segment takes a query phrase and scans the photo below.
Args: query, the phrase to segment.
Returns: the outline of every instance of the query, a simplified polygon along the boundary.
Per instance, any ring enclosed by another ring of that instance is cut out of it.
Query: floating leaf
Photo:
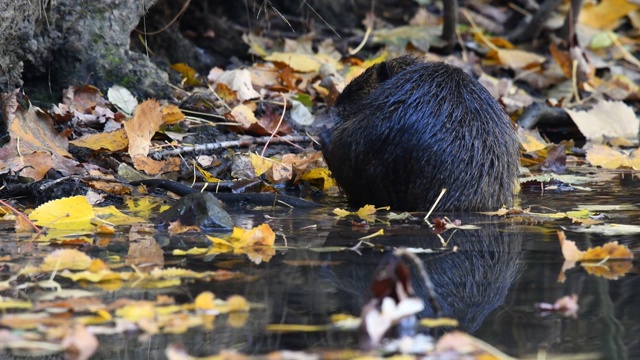
[[[85,196],[74,196],[50,201],[38,207],[29,215],[29,219],[37,225],[62,230],[83,230],[88,228],[92,228],[91,221],[95,216],[94,211],[92,207]]]
[[[84,253],[80,251],[72,249],[63,249],[54,251],[45,258],[42,265],[40,266],[40,270],[45,272],[52,271],[60,271],[65,269],[74,270],[85,270],[91,265],[92,259]]]

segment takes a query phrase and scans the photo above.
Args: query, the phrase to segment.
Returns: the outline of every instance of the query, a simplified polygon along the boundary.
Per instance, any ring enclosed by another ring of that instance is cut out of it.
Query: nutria
[[[367,204],[382,206],[390,205],[393,210],[427,210],[432,206],[444,187],[448,190],[438,204],[438,209],[444,211],[466,211],[495,209],[513,203],[519,163],[519,148],[515,131],[510,120],[501,106],[479,82],[459,68],[439,62],[426,63],[413,56],[404,56],[372,66],[348,85],[337,99],[330,113],[334,121],[333,126],[321,133],[322,151],[333,176],[344,190],[351,206],[357,207]]]

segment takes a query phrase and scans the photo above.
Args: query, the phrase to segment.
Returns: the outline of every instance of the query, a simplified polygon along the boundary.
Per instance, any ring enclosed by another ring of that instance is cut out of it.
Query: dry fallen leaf
[[[595,145],[587,150],[586,160],[593,166],[599,166],[605,169],[616,169],[624,166],[628,166],[629,164],[627,155],[608,146],[604,145]]]
[[[566,109],[566,111],[584,136],[589,140],[595,143],[602,143],[607,138],[615,138],[620,137],[628,139],[636,139],[640,127],[640,123],[636,117],[633,108],[621,101],[599,101],[594,107],[587,111],[578,111]]]
[[[12,92],[3,94],[0,102],[3,104],[2,113],[11,140],[0,148],[0,172],[14,171],[22,176],[31,178],[35,180],[41,180],[50,168],[54,168],[64,173],[77,173],[82,170],[77,167],[78,163],[74,160],[68,150],[68,139],[54,129],[51,117],[33,105],[29,105],[28,110],[21,107],[18,102],[19,88]]]
[[[162,109],[156,100],[147,100],[137,106],[135,112],[134,117],[124,122],[124,126],[129,142],[128,154],[134,158],[138,155],[146,156],[149,152],[152,137],[160,128],[163,122],[163,118]]]
[[[638,10],[639,6],[631,1],[623,0],[604,0],[597,3],[587,2],[584,4],[578,18],[578,22],[597,29],[611,29],[617,27],[619,20],[631,13]]]
[[[111,151],[118,151],[127,148],[129,143],[128,138],[124,129],[120,129],[113,131],[86,135],[69,142],[76,146],[83,147],[95,150],[105,149]]]
[[[221,83],[227,86],[231,90],[235,92],[238,100],[242,102],[247,100],[260,98],[260,94],[253,88],[249,71],[245,69],[223,71],[218,68],[213,68],[208,76],[208,82],[219,84]]]

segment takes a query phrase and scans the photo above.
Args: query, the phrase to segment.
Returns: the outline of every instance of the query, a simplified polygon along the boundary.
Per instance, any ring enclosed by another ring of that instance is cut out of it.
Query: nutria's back
[[[331,111],[337,123],[322,134],[323,154],[334,177],[345,191],[352,206],[371,204],[378,206],[390,205],[394,210],[424,210],[430,208],[443,188],[447,191],[437,208],[444,211],[489,210],[513,203],[519,160],[518,141],[512,124],[499,104],[479,82],[460,69],[443,63],[424,63],[413,57],[406,56],[373,66],[347,86]]]

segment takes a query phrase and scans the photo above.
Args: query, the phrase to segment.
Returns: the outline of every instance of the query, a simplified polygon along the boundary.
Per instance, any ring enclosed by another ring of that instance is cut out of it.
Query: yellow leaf
[[[197,79],[197,75],[195,70],[188,65],[184,63],[177,63],[170,65],[172,69],[180,73],[182,77],[184,83],[191,86],[200,86],[201,82]]]
[[[315,72],[319,71],[322,64],[328,63],[333,64],[335,69],[339,69],[343,66],[338,62],[325,54],[307,54],[291,53],[275,52],[263,59],[270,61],[284,63],[290,66],[294,70],[300,72]]]
[[[444,318],[424,318],[420,320],[420,325],[431,328],[442,327],[456,327],[459,325],[457,320],[455,319],[443,317]]]
[[[156,314],[154,307],[151,303],[145,302],[139,302],[127,305],[120,309],[116,310],[116,315],[130,321],[135,322],[142,320],[147,320],[154,319]]]
[[[79,230],[91,228],[91,221],[95,216],[94,211],[85,196],[74,196],[50,201],[38,207],[29,215],[29,219],[37,225],[63,230]]]
[[[172,124],[176,123],[185,119],[185,116],[177,106],[173,105],[162,105],[163,121],[164,124]]]
[[[192,162],[193,165],[203,177],[206,182],[207,182],[207,185],[215,186],[219,181],[219,179],[215,178],[212,174],[204,169],[200,166],[199,167],[198,163],[195,161]],[[213,184],[208,184],[209,183],[215,183]]]
[[[7,300],[0,301],[0,309],[4,310],[9,309],[30,309],[34,306],[31,302],[25,301],[20,301],[11,299],[7,299]]]
[[[240,239],[246,231],[247,230],[238,227],[234,227],[230,236],[230,238],[235,239]],[[229,245],[231,245],[230,242]]]
[[[206,248],[191,248],[188,250],[183,250],[177,249],[173,250],[173,255],[177,256],[194,255],[200,255],[205,254],[210,250]]]
[[[41,271],[60,271],[64,269],[77,270],[85,270],[91,265],[92,259],[84,253],[80,251],[72,249],[63,249],[54,251],[45,257],[43,263],[40,267]]]
[[[114,225],[128,225],[133,223],[137,223],[146,222],[144,218],[130,216],[125,214],[121,212],[113,206],[108,206],[106,207],[96,207],[94,210],[95,216],[100,219]]]
[[[628,157],[624,154],[608,146],[602,145],[595,145],[587,150],[586,159],[594,166],[600,166],[606,169],[616,169],[620,167],[628,165]]]
[[[225,245],[231,247],[233,247],[231,243],[223,239],[215,237],[209,236],[207,234],[207,237],[212,243],[217,244]]]
[[[259,123],[252,109],[246,105],[241,104],[231,109],[231,114],[234,120],[240,124],[244,128],[249,128],[253,124]]]
[[[333,187],[337,186],[336,182],[330,175],[330,171],[325,168],[315,168],[310,170],[301,177],[303,180],[311,182],[322,180],[323,184],[321,187],[323,191],[325,191]]]
[[[242,246],[252,246],[261,245],[272,246],[275,241],[275,234],[268,224],[262,224],[252,229],[245,231],[242,235],[240,239],[240,244],[245,244]]]
[[[502,64],[507,66],[512,69],[524,69],[525,67],[537,64],[540,64],[546,61],[545,57],[532,52],[525,51],[516,49],[499,49],[497,52],[497,56]]]
[[[94,283],[112,281],[128,280],[135,274],[128,272],[114,272],[110,270],[102,270],[97,272],[88,271],[84,271],[75,273],[67,272],[63,272],[58,275],[68,278],[74,281],[85,280]]]
[[[578,18],[579,23],[588,25],[590,27],[598,29],[609,29],[617,27],[619,20],[628,14],[638,9],[639,7],[630,1],[624,0],[604,0],[595,5],[588,1],[583,7]]]
[[[200,293],[196,298],[194,302],[195,308],[198,310],[206,311],[207,310],[212,310],[216,309],[216,306],[214,302],[215,298],[215,296],[212,292],[208,291],[207,291]]]
[[[545,149],[547,145],[542,138],[539,133],[537,129],[533,130],[527,130],[523,128],[518,128],[518,135],[520,142],[523,146],[526,152],[533,152]]]
[[[314,325],[292,324],[270,324],[266,326],[266,330],[272,332],[311,332],[326,331],[329,327],[329,325]]]
[[[568,211],[566,214],[567,217],[574,219],[585,219],[589,218],[590,213],[589,213],[588,209],[584,209],[582,210],[572,211]]]
[[[79,147],[83,147],[95,150],[105,149],[111,151],[116,151],[124,149],[128,146],[129,143],[127,135],[124,129],[119,129],[111,132],[104,132],[93,134],[83,136],[70,142],[72,144]]]
[[[260,176],[270,169],[271,169],[272,165],[273,165],[273,161],[270,160],[260,156],[254,153],[250,153],[250,158],[252,165],[253,165],[256,176]]]
[[[360,208],[359,208],[356,214],[361,218],[363,219],[367,218],[376,213],[376,209],[374,205],[366,205]]]
[[[633,259],[633,255],[627,246],[620,244],[616,241],[606,243],[602,246],[592,247],[594,248],[588,248],[583,257],[582,261],[591,260],[618,259]]]
[[[248,301],[243,296],[237,295],[233,295],[228,298],[227,299],[227,306],[229,307],[229,311],[231,312],[238,311],[248,311],[250,310],[250,306]]]
[[[340,217],[345,217],[353,213],[343,209],[337,208],[336,207],[333,211],[334,214]]]

